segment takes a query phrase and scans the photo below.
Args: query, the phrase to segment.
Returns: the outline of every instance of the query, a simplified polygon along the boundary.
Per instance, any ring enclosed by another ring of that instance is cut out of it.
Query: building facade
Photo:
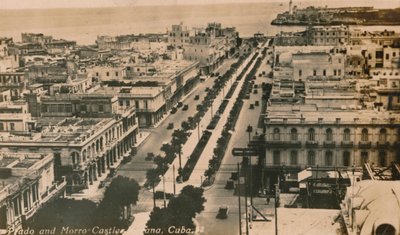
[[[23,153],[3,153],[0,157],[0,181],[2,185],[0,192],[0,234],[13,234],[20,229],[22,229],[22,224],[28,219],[33,216],[36,211],[43,206],[46,202],[55,197],[64,194],[66,183],[65,179],[56,180],[54,177],[54,161],[52,153],[45,154],[41,153],[33,153],[29,152]]]

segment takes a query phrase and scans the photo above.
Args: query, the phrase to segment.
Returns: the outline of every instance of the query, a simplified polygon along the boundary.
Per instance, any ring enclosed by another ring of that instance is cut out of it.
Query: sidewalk
[[[175,192],[179,192],[184,187],[188,185],[200,186],[203,179],[205,179],[204,172],[208,167],[208,161],[212,158],[213,150],[216,146],[217,139],[218,139],[229,115],[229,113],[244,81],[243,77],[240,81],[224,112],[216,127],[212,132],[212,134],[205,148],[192,173],[188,181],[179,184],[175,183]],[[210,107],[200,122],[201,131],[208,125],[211,120],[211,116],[214,115],[223,99],[223,91],[228,91],[237,77],[232,75],[231,80],[232,82],[228,81],[225,86],[220,92],[214,100],[212,105],[213,109],[212,115]],[[181,158],[183,168],[186,163],[188,158],[192,153],[198,142],[199,137],[197,131],[193,131],[182,149],[182,153]],[[165,193],[174,193],[174,185],[175,181],[174,177],[173,167],[169,167],[168,171],[164,174],[165,180]],[[177,171],[179,167],[179,157],[177,157],[171,165],[175,165],[175,177],[178,177]],[[246,64],[248,64],[255,52],[253,52],[237,71],[243,70]],[[162,181],[156,186],[156,191],[164,191],[164,185]]]
[[[146,224],[150,217],[150,213],[152,212],[143,212],[132,215],[134,216],[134,220],[133,222],[124,234],[128,235],[139,234],[143,234],[144,231],[146,227]]]

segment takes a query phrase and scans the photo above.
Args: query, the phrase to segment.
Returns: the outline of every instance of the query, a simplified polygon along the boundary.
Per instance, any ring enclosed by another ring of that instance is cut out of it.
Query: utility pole
[[[166,201],[165,186],[165,178],[163,175],[163,196],[164,204],[164,208],[166,208]]]
[[[239,218],[239,235],[242,235],[242,229],[241,212],[241,207],[240,190],[240,165],[241,164],[237,163],[237,188],[238,196]]]
[[[153,198],[153,210],[156,206],[156,204],[155,191],[154,180],[152,183]]]
[[[277,192],[279,188],[277,184],[275,186],[275,192],[276,190],[275,195],[275,235],[278,235],[278,213],[277,215],[278,198]]]
[[[249,156],[249,162],[248,160],[250,167],[250,203],[252,207],[253,205],[253,200],[252,193],[253,195],[252,185],[253,187],[252,181],[253,177],[252,173],[252,169],[251,156]],[[249,136],[249,144],[251,140],[251,134],[253,129],[251,125],[248,125],[246,132],[248,132]]]
[[[173,189],[174,197],[176,194],[176,185],[175,170],[175,165],[173,165]]]
[[[249,235],[248,224],[249,220],[248,217],[248,212],[247,197],[247,167],[245,167],[245,209],[246,217],[245,215],[246,221],[246,235]]]

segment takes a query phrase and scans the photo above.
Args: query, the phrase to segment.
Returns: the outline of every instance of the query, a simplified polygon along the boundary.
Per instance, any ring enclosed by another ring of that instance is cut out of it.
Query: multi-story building
[[[10,90],[11,99],[13,100],[21,98],[22,94],[26,89],[27,82],[25,78],[25,74],[22,72],[6,72],[4,73],[0,73],[0,88],[2,89],[6,89]]]
[[[114,94],[118,96],[118,102],[120,107],[125,108],[135,107],[139,125],[141,127],[147,127],[152,126],[156,124],[160,121],[167,111],[166,108],[166,103],[163,87],[159,86],[151,87],[139,86],[137,87],[102,87],[96,90],[94,93],[99,94]]]
[[[296,173],[308,167],[326,167],[330,169],[355,166],[362,166],[365,161],[378,166],[388,166],[394,161],[400,161],[400,121],[398,113],[394,113],[370,110],[353,109],[348,107],[344,109],[323,109],[315,105],[308,105],[276,104],[268,107],[268,116],[265,120],[266,150],[265,172],[276,172],[269,175],[267,181],[272,182],[284,166],[289,173]]]
[[[174,47],[182,47],[187,44],[188,44],[190,39],[191,33],[189,29],[181,23],[182,24],[176,25],[172,25],[171,30],[169,30],[167,31],[168,39],[168,45],[170,45]]]
[[[49,43],[53,41],[53,37],[48,35],[45,35],[41,33],[21,33],[22,44],[23,43],[36,43],[42,45]]]
[[[345,61],[346,57],[340,48],[336,48],[328,46],[325,47],[310,46],[306,47],[275,47],[273,52],[274,54],[274,64],[276,68],[274,73],[279,73],[279,71],[284,69],[292,71],[290,78],[295,81],[318,80],[339,80],[343,78],[345,74]]]
[[[108,49],[115,51],[127,51],[131,50],[142,51],[156,51],[161,52],[166,50],[167,42],[167,37],[163,34],[140,34],[138,35],[132,35],[110,36],[98,36],[96,42],[100,50]]]
[[[395,32],[396,31],[389,31],[385,29],[384,31],[376,31],[372,32],[368,31],[364,31],[360,29],[353,29],[350,33],[350,45],[361,45],[368,44],[372,43],[381,46],[386,46],[397,47],[397,49],[400,45],[400,34]]]
[[[400,110],[400,70],[381,69],[371,70],[372,79],[371,80],[376,82],[375,86],[372,87],[373,91],[376,92],[376,97],[375,104],[387,110]]]
[[[222,28],[220,23],[209,23],[206,29],[203,31],[196,32],[194,36],[190,36],[189,43],[184,46],[184,59],[193,61],[194,60],[200,63],[201,72],[204,74],[210,73],[221,65],[223,59],[234,54],[236,51],[236,42],[238,34],[234,28]]]
[[[67,176],[68,184],[68,192],[76,192],[86,187],[94,181],[101,175],[112,168],[115,162],[130,153],[131,149],[136,142],[136,137],[138,133],[138,125],[134,107],[119,107],[116,95],[93,94],[82,94],[79,98],[74,95],[60,95],[41,99],[42,117],[36,119],[36,128],[23,134],[8,132],[4,132],[0,140],[0,148],[2,152],[21,152],[28,151],[34,153],[54,153],[56,180],[63,176]]]
[[[19,66],[19,56],[17,53],[16,54],[12,48],[13,42],[12,38],[0,38],[0,72],[14,72]]]
[[[279,176],[285,175],[288,182],[296,178],[298,172],[307,168],[327,170],[354,167],[363,167],[365,162],[376,167],[388,167],[394,162],[400,162],[400,114],[398,110],[399,82],[398,76],[400,71],[396,69],[370,69],[366,72],[367,51],[358,46],[348,46],[347,49],[334,47],[322,47],[317,50],[312,47],[274,47],[274,76],[272,89],[266,112],[264,129],[265,141],[264,181],[270,189]]]
[[[307,39],[309,45],[322,46],[320,45],[327,46],[335,46],[339,45],[348,44],[350,41],[350,34],[349,27],[347,26],[342,25],[340,26],[313,26],[307,29],[306,34]]]
[[[87,68],[88,73],[90,73],[92,77],[99,81],[104,81],[121,80],[125,78],[126,78],[126,74],[127,70],[125,67],[121,66],[117,66],[113,67],[109,66],[96,66],[91,68]]]
[[[67,93],[71,94],[80,93],[86,93],[93,86],[92,79],[91,77],[87,77],[85,78],[81,78],[73,79],[69,78],[66,83],[61,83],[55,84],[50,87],[50,94],[51,96],[56,94],[57,93]]]
[[[29,151],[24,153],[8,153],[2,152],[0,159],[0,190],[0,234],[12,234],[21,229],[25,221],[33,216],[36,211],[52,198],[64,193],[66,184],[65,179],[57,180],[54,177],[54,163],[53,154],[49,153],[33,153]]]

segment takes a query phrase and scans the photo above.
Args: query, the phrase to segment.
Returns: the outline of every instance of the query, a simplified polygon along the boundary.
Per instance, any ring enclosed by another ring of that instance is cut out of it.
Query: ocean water
[[[188,27],[203,27],[209,22],[220,22],[224,26],[234,26],[239,31],[240,36],[247,37],[259,32],[269,35],[274,35],[281,31],[302,31],[304,27],[288,26],[273,26],[269,23],[280,13],[288,9],[287,0],[282,2],[219,4],[212,5],[150,6],[138,6],[107,8],[79,8],[57,9],[40,9],[2,10],[0,5],[0,36],[14,37],[14,41],[21,41],[20,33],[25,32],[43,33],[59,38],[75,40],[80,44],[94,44],[97,35],[116,35],[146,33],[164,33],[173,24],[177,24],[181,22]],[[304,2],[296,3],[301,7],[312,5],[335,7],[350,5],[356,6],[365,5],[374,5],[372,1],[355,0],[350,4],[336,2],[336,4],[324,4],[335,2],[325,0],[314,2]],[[382,0],[389,3],[385,6],[399,5],[400,1]],[[400,31],[399,26],[386,27]],[[374,6],[383,6],[378,4]]]

